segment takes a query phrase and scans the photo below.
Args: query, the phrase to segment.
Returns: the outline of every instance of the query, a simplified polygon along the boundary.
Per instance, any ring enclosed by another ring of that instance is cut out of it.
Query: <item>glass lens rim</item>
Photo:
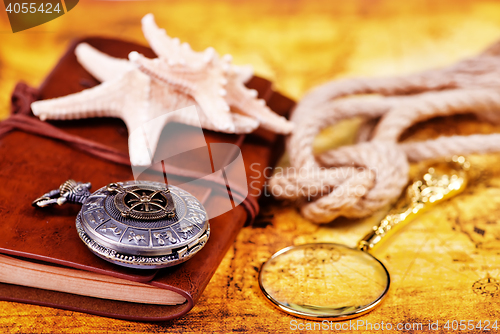
[[[270,258],[261,265],[258,278],[260,289],[268,301],[269,301],[275,306],[287,313],[302,318],[313,320],[323,320],[342,321],[358,317],[371,311],[382,303],[381,302],[386,295],[390,287],[390,276],[388,271],[382,262],[369,253],[337,243],[306,243],[308,244],[293,245],[282,249],[273,254]],[[387,283],[384,290],[377,299],[361,308],[349,313],[339,314],[315,314],[297,310],[276,300],[272,295],[267,292],[263,284],[263,269],[269,262],[283,254],[298,249],[313,246],[322,246],[338,246],[349,249],[362,252],[378,262],[383,269],[387,279]]]

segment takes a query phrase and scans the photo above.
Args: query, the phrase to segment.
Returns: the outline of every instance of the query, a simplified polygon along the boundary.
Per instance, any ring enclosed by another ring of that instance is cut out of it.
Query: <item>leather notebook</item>
[[[29,130],[41,122],[28,111],[31,100],[45,99],[68,95],[99,84],[79,63],[74,53],[76,45],[85,42],[103,52],[115,57],[126,58],[131,51],[137,51],[151,58],[156,57],[150,48],[123,41],[101,38],[86,38],[74,42],[38,90],[19,85],[13,95],[13,115],[0,124],[0,214],[2,221],[0,225],[0,252],[20,264],[39,263],[60,268],[71,268],[86,273],[95,273],[170,290],[184,297],[186,301],[179,305],[146,304],[98,298],[13,284],[0,283],[0,299],[48,306],[131,320],[158,321],[176,318],[188,312],[196,303],[240,229],[254,217],[257,200],[265,181],[264,169],[273,165],[283,150],[282,137],[260,129],[249,135],[233,135],[204,131],[206,143],[230,143],[239,147],[245,166],[248,188],[248,196],[245,202],[210,220],[211,235],[205,247],[189,261],[173,267],[156,270],[129,269],[109,263],[92,254],[79,238],[75,225],[75,219],[80,209],[79,205],[67,205],[40,210],[32,207],[31,202],[43,193],[55,188],[68,179],[92,183],[94,191],[111,182],[133,180],[132,170],[129,165],[113,162],[80,149],[79,145],[61,139],[56,135],[45,135]],[[127,129],[121,119],[95,118],[82,120],[49,122],[57,133],[61,131],[72,136],[107,146],[126,154],[128,145]],[[255,89],[273,111],[286,116],[293,106],[293,101],[273,91],[269,81],[254,76],[246,85]],[[203,187],[198,184],[186,190],[205,201],[205,207],[217,206],[220,200],[228,197],[226,187]],[[168,180],[172,184],[187,182],[183,175]],[[183,168],[197,165],[197,160],[182,163]],[[235,152],[227,152],[226,162],[231,162]],[[179,124],[187,134],[190,126]],[[169,143],[176,144],[173,137]]]

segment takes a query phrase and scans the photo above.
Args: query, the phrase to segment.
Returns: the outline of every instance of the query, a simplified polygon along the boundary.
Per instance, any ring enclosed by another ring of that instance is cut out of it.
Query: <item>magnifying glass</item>
[[[420,214],[436,204],[452,197],[463,191],[467,182],[466,172],[470,166],[464,157],[454,157],[451,161],[434,164],[426,170],[421,178],[413,182],[388,215],[363,238],[359,241],[356,248],[334,243],[314,243],[288,247],[277,252],[262,265],[259,275],[259,284],[262,291],[269,301],[283,311],[298,317],[314,320],[325,320],[340,321],[357,317],[369,312],[379,305],[389,290],[390,282],[390,275],[383,263],[370,254],[379,247],[381,243]]]

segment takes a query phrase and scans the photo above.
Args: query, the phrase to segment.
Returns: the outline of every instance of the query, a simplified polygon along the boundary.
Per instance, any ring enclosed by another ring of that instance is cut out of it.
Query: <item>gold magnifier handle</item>
[[[419,215],[435,205],[452,197],[460,193],[464,190],[467,183],[467,172],[470,166],[469,162],[462,156],[454,156],[450,161],[434,164],[425,171],[422,177],[415,181],[408,187],[406,192],[397,202],[394,208],[383,218],[378,226],[374,226],[372,231],[360,240],[357,247],[362,251],[371,252],[379,246],[382,240],[386,240],[391,235],[402,228]]]

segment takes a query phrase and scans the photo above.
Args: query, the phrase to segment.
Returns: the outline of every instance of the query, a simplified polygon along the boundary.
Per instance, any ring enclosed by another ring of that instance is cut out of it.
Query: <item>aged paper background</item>
[[[493,1],[418,1],[328,1],[241,0],[237,1],[136,1],[114,2],[84,0],[68,14],[49,23],[20,33],[12,34],[2,5],[0,15],[0,119],[8,116],[10,94],[16,81],[22,80],[37,86],[53,66],[73,38],[92,35],[103,35],[145,43],[140,27],[140,17],[152,11],[159,25],[171,35],[188,42],[197,50],[212,46],[222,54],[231,53],[236,64],[253,64],[257,74],[271,79],[279,90],[298,100],[310,88],[328,80],[347,77],[403,74],[432,67],[444,66],[477,53],[500,38],[500,3]],[[382,306],[360,320],[372,323],[422,323],[424,331],[430,322],[439,321],[440,331],[447,320],[500,321],[500,154],[469,157],[478,175],[465,193],[433,210],[413,223],[376,254],[388,266],[393,282],[389,296]],[[195,308],[182,319],[160,324],[145,324],[103,318],[74,312],[14,303],[0,302],[0,332],[173,332],[177,333],[249,331],[274,333],[291,331],[290,322],[297,319],[280,312],[263,299],[257,284],[257,269],[274,252],[289,245],[318,241],[331,241],[353,245],[383,213],[361,221],[340,220],[319,227],[303,219],[291,205],[271,201],[263,210],[254,227],[242,231]],[[499,128],[480,123],[469,116],[427,122],[409,131],[405,136],[414,140],[452,133],[499,132]],[[319,149],[350,141],[352,125],[327,131],[317,142]]]

